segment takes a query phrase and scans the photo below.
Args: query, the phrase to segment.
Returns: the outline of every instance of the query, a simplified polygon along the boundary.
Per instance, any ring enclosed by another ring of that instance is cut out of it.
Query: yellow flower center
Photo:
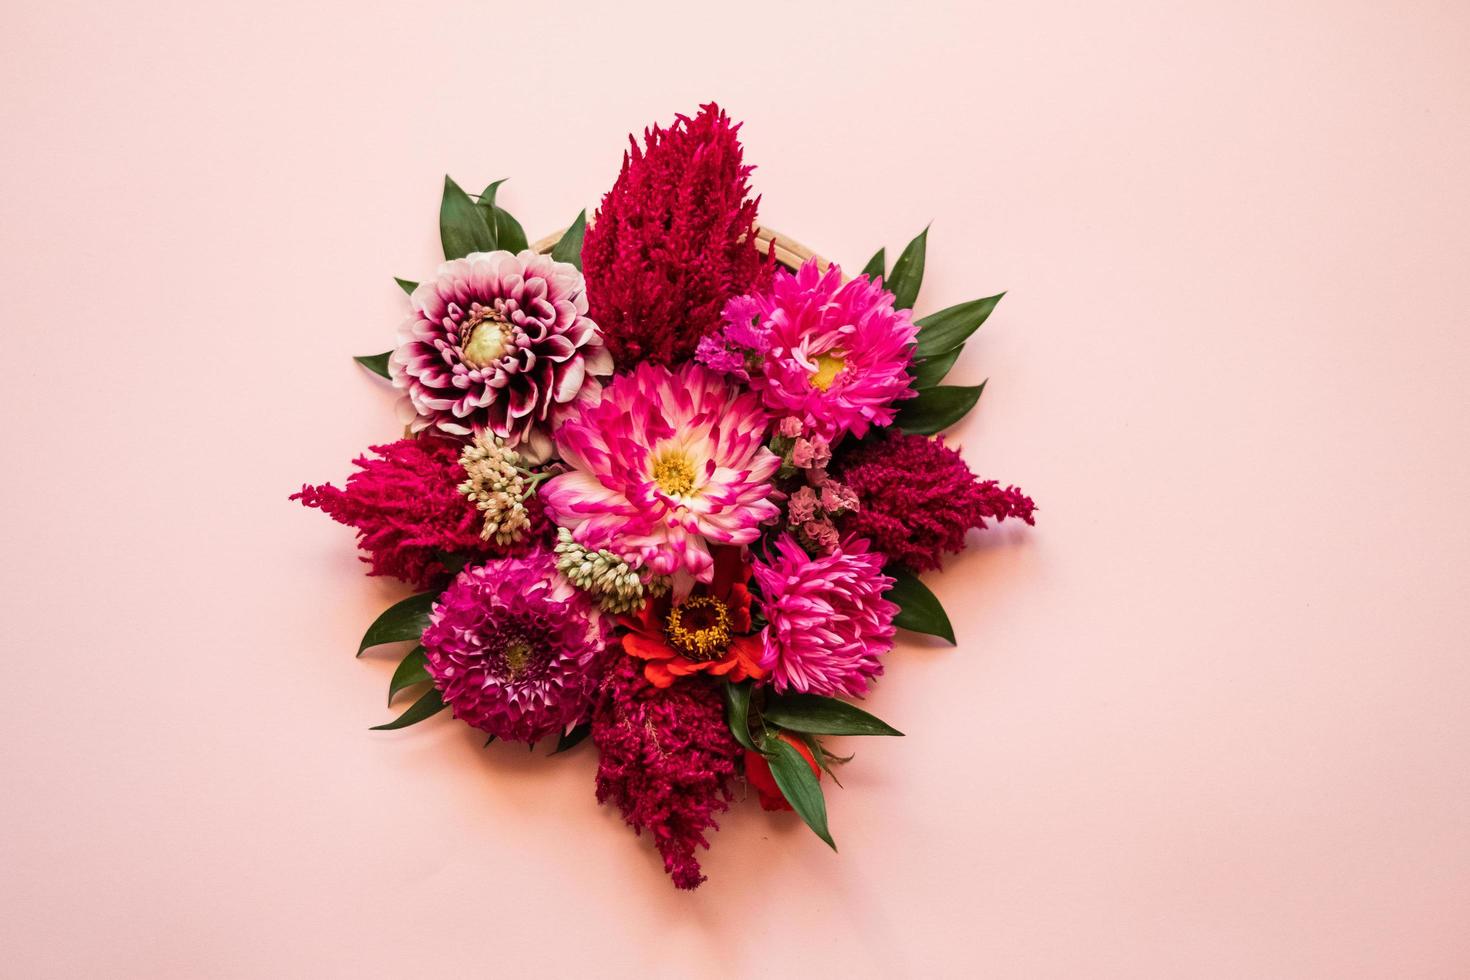
[[[816,360],[817,370],[810,377],[810,384],[817,389],[824,391],[828,390],[838,375],[844,370],[846,361],[845,354],[837,351],[830,351],[817,356]]]
[[[463,362],[475,368],[484,367],[500,359],[505,353],[509,343],[511,331],[509,322],[495,310],[486,310],[478,313],[461,328]]]
[[[523,640],[518,640],[507,645],[502,654],[512,678],[519,677],[524,670],[529,660],[531,650],[529,644]]]
[[[695,470],[692,462],[684,451],[676,449],[670,449],[662,452],[655,458],[652,470],[652,477],[657,486],[666,494],[673,496],[688,495],[694,488]]]
[[[731,619],[728,607],[721,600],[708,596],[691,597],[670,610],[666,620],[665,633],[670,642],[691,660],[710,660],[724,653],[731,640]]]

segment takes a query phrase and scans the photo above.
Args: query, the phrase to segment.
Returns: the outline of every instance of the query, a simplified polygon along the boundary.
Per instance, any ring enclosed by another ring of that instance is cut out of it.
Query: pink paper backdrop
[[[1470,260],[1470,8],[1463,3],[775,4],[193,3],[26,2],[7,7],[0,70],[5,441],[1,635],[8,655],[0,743],[0,971],[11,976],[543,976],[1462,977],[1470,974],[1470,662],[1466,267]],[[445,717],[403,733],[379,733],[390,656],[351,657],[362,628],[400,590],[360,577],[348,532],[285,501],[304,480],[340,479],[359,448],[395,434],[389,393],[346,358],[386,348],[405,302],[390,277],[420,278],[434,263],[440,174],[474,185],[509,175],[503,198],[535,236],[565,223],[612,181],[626,134],[714,96],[742,118],[767,222],[850,265],[934,222],[922,311],[1005,289],[1011,292],[955,369],[960,383],[991,379],[979,411],[953,434],[980,471],[1025,486],[1042,506],[1038,528],[989,532],[932,583],[957,621],[959,649],[904,641],[869,706],[909,737],[861,742],[829,804],[841,856],[747,800],[723,823],[699,894],[675,893],[648,847],[592,801],[592,751],[548,760],[481,740]]]

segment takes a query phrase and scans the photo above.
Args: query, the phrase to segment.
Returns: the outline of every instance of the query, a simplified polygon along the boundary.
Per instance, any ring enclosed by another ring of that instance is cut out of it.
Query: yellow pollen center
[[[824,391],[828,390],[837,377],[845,368],[846,359],[844,354],[834,351],[818,355],[816,359],[817,370],[810,377],[810,384],[817,389]]]
[[[710,660],[724,653],[731,640],[731,622],[729,608],[721,600],[708,596],[691,597],[669,611],[664,629],[670,642],[691,660]]]
[[[529,644],[524,641],[517,641],[508,645],[504,650],[502,655],[513,678],[519,676],[524,670],[528,662],[530,654]]]
[[[510,326],[507,320],[494,311],[487,311],[479,314],[462,328],[462,336],[467,338],[462,344],[462,361],[473,367],[484,367],[500,359],[506,351],[510,335]]]
[[[659,455],[655,460],[652,470],[652,477],[657,486],[666,494],[680,496],[689,494],[693,490],[695,474],[694,466],[685,452],[677,450],[668,450]]]

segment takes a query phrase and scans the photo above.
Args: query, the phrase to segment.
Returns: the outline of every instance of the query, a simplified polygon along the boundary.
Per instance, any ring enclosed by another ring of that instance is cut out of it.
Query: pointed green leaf
[[[751,751],[759,751],[750,734],[749,727],[749,708],[753,687],[751,683],[734,684],[727,680],[723,680],[723,690],[726,706],[726,719],[732,734],[739,745]]]
[[[586,213],[584,209],[555,245],[550,254],[554,260],[569,263],[582,270],[581,254],[586,230]]]
[[[391,705],[396,694],[405,689],[423,683],[431,682],[432,678],[427,669],[427,660],[424,647],[416,645],[404,658],[397,667],[391,680],[388,695],[388,704]]]
[[[394,721],[373,727],[369,730],[395,730],[410,726],[433,716],[446,707],[437,688],[431,688]]]
[[[924,274],[928,226],[907,245],[894,265],[892,276],[885,283],[885,287],[896,296],[894,302],[895,309],[909,309],[913,307],[920,290]]]
[[[930,357],[958,348],[987,320],[1005,293],[952,306],[915,321],[919,328],[915,357]]]
[[[492,734],[487,739],[484,744],[483,748],[488,748],[492,743],[496,741],[496,736]]]
[[[900,607],[899,613],[894,617],[893,624],[897,627],[911,631],[940,637],[954,645],[955,636],[945,611],[937,598],[918,578],[908,571],[890,567],[884,571],[895,578],[895,585],[883,596]]]
[[[874,279],[886,276],[886,249],[881,247],[870,259],[860,273]]]
[[[405,293],[411,295],[419,284],[415,282],[396,277],[394,277],[396,282]]]
[[[841,700],[812,694],[794,693],[767,698],[762,714],[766,721],[792,731],[814,734],[900,736],[904,734],[869,713]]]
[[[388,361],[393,351],[387,351],[376,355],[354,356],[354,360],[372,372],[384,378],[391,378],[388,366]]]
[[[497,205],[495,200],[498,187],[505,182],[504,178],[491,183],[479,197],[479,205],[484,210],[496,249],[518,252],[528,247],[526,235],[520,223],[506,211]]]
[[[901,402],[894,425],[904,431],[913,434],[930,435],[942,431],[961,419],[974,407],[986,385],[983,381],[979,386],[938,386],[924,389],[914,398]]]
[[[550,755],[556,755],[567,751],[579,744],[588,737],[591,731],[591,723],[584,723],[575,727],[569,732],[565,732],[560,735],[556,746]]]
[[[804,757],[789,742],[779,738],[772,738],[767,743],[767,748],[775,750],[768,760],[774,779],[786,799],[797,813],[817,835],[835,851],[837,850],[828,828],[825,803],[818,779]]]
[[[440,232],[442,248],[446,259],[460,258],[473,252],[494,250],[496,240],[486,219],[486,212],[480,207],[446,174],[440,213]]]
[[[430,608],[437,597],[435,593],[424,593],[411,596],[393,605],[378,617],[366,632],[361,642],[358,655],[371,647],[387,643],[408,640],[417,640],[428,625]]]
[[[913,378],[913,389],[918,390],[934,387],[947,375],[963,349],[961,345],[948,352],[924,358],[913,364],[911,371]]]

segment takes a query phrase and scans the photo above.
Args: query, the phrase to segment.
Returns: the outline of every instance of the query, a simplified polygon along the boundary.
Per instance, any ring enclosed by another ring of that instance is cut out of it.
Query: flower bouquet
[[[912,240],[889,271],[882,248],[855,278],[760,228],[735,123],[711,104],[635,140],[592,222],[582,213],[564,233],[530,247],[521,225],[496,201],[499,180],[474,197],[446,178],[439,219],[445,262],[424,282],[399,281],[411,306],[392,351],[356,360],[398,388],[407,434],[358,459],[344,486],[306,486],[292,498],[354,528],[371,575],[395,576],[416,590],[372,622],[358,648],[413,642],[391,679],[388,699],[421,691],[388,729],[400,729],[443,711],[503,742],[555,741],[555,755],[590,737],[598,755],[595,796],[652,839],[675,886],[692,889],[704,880],[695,855],[744,780],[767,810],[791,810],[832,846],[821,782],[841,762],[824,737],[901,734],[854,703],[883,671],[897,628],[954,639],[945,611],[917,577],[963,547],[968,531],[1009,517],[1032,523],[1034,503],[1017,489],[978,478],[938,433],[973,409],[983,388],[942,384],[968,336],[988,318],[1001,296],[972,300],[916,320],[911,312],[923,277],[927,231]]]

